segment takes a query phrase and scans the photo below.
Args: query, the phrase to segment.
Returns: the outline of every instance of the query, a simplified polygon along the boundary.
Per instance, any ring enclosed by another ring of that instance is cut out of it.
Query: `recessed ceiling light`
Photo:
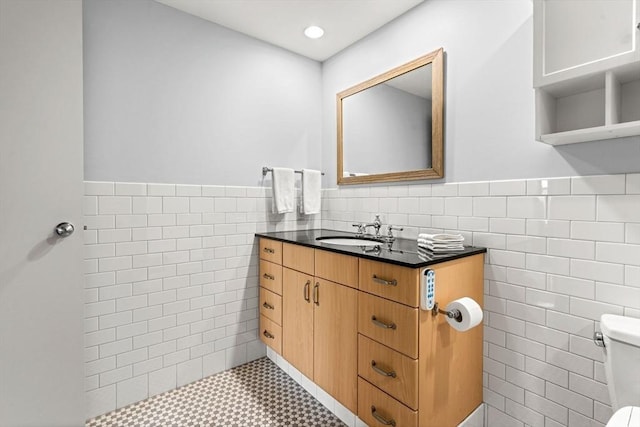
[[[305,36],[312,39],[316,39],[322,37],[324,33],[323,29],[317,26],[308,26],[304,31]]]

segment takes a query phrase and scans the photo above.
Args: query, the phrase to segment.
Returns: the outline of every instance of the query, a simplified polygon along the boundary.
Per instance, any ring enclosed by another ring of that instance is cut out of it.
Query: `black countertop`
[[[318,249],[394,264],[406,267],[415,268],[423,267],[486,252],[486,248],[465,246],[464,250],[442,254],[431,254],[427,256],[419,254],[416,240],[398,238],[391,244],[382,242],[377,246],[349,246],[332,244],[316,240],[319,237],[355,237],[354,233],[324,229],[256,233],[256,236]]]

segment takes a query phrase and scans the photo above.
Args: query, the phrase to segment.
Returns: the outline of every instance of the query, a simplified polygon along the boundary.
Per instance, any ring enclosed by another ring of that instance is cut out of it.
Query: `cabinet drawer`
[[[314,249],[298,245],[283,243],[282,248],[282,265],[295,270],[312,275],[314,275]]]
[[[388,425],[392,425],[396,427],[418,427],[418,416],[417,412],[412,410],[361,378],[358,378],[358,417],[371,427]]]
[[[282,266],[277,264],[262,260],[260,260],[260,274],[259,279],[260,285],[266,289],[279,295],[283,294],[282,293]]]
[[[260,290],[260,314],[264,316],[273,321],[279,325],[282,325],[282,297],[266,289],[261,287]]]
[[[260,259],[266,260],[274,263],[281,264],[282,262],[282,242],[277,241],[269,239],[260,238],[260,245],[259,249]]]
[[[374,341],[362,335],[358,335],[358,375],[365,379],[411,408],[417,411],[418,407],[418,361],[393,350]]]
[[[391,264],[361,259],[359,260],[359,289],[388,299],[408,305],[413,307],[417,307],[419,302],[419,269],[403,267]]]
[[[400,352],[414,359],[418,358],[418,310],[410,307],[359,291],[358,318],[358,332]]]
[[[315,276],[358,289],[358,258],[351,256],[339,254],[323,250],[315,250]]]
[[[274,322],[270,320],[261,314],[260,319],[260,338],[263,342],[274,350],[279,354],[283,353],[282,352],[282,328]]]

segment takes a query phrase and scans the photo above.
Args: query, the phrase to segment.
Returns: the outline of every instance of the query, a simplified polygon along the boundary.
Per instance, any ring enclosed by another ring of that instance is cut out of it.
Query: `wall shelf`
[[[559,145],[640,135],[640,26],[636,28],[640,18],[640,0],[620,0],[613,9],[607,0],[595,0],[587,5],[570,2],[552,2],[548,0],[534,0],[534,84],[536,95],[536,140],[553,145]]]
[[[613,125],[594,127],[554,133],[544,134],[540,136],[540,141],[552,145],[562,145],[575,143],[610,139],[640,135],[640,121],[633,121],[635,122],[621,123]]]

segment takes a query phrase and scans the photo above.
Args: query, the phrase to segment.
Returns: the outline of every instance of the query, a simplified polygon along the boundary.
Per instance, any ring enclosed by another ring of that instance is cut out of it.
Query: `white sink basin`
[[[362,237],[332,237],[329,236],[325,237],[319,237],[315,240],[325,243],[337,245],[352,246],[373,246],[382,244],[380,241],[368,238]]]

